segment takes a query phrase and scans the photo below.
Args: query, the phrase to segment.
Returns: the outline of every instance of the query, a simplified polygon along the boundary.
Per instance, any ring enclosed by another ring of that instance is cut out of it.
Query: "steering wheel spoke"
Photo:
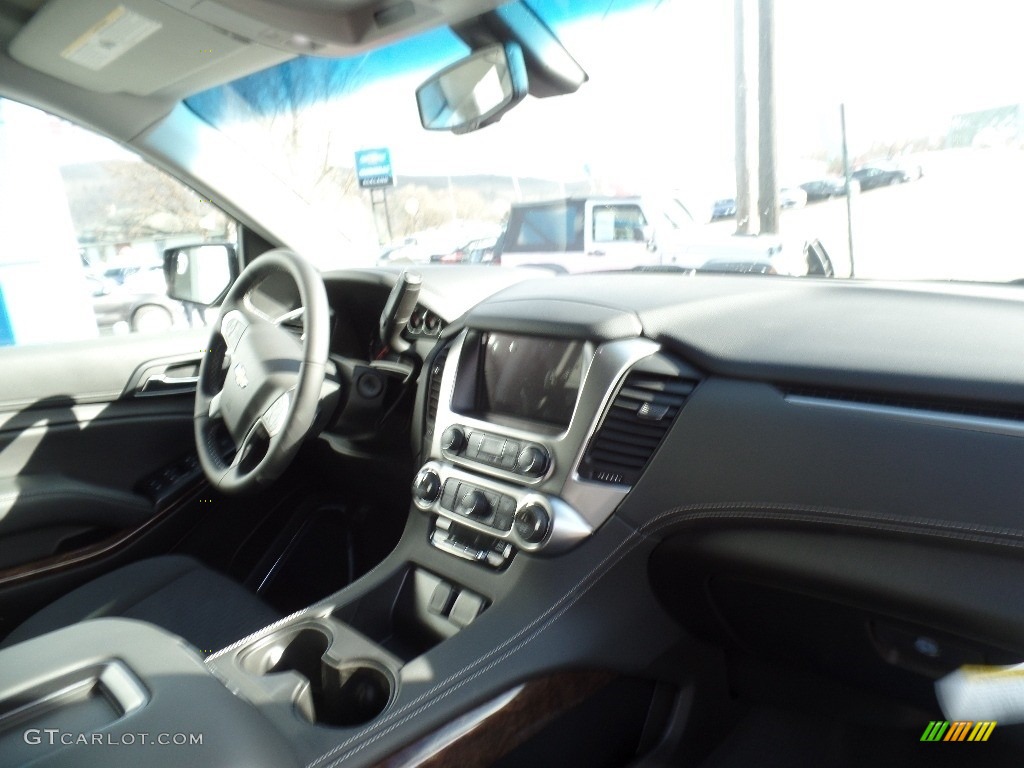
[[[266,431],[269,437],[273,438],[280,434],[285,427],[291,402],[290,393],[286,392],[279,396],[263,414],[258,421]]]
[[[207,414],[210,419],[218,420],[222,418],[221,407],[221,398],[223,393],[222,391],[216,393],[210,400]]]
[[[226,359],[230,360],[230,356],[234,353],[250,324],[249,320],[241,310],[233,309],[226,312],[221,320],[219,327],[220,334],[226,344]]]

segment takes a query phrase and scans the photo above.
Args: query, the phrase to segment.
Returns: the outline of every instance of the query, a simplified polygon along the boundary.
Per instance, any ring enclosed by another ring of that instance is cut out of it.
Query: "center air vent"
[[[440,399],[441,381],[450,346],[446,346],[436,354],[430,369],[430,376],[428,384],[428,392],[425,436],[428,440],[432,437],[434,425]]]
[[[666,375],[635,371],[628,375],[625,382],[614,399],[599,429],[591,441],[580,464],[579,475],[585,479],[612,484],[633,485],[659,445],[696,384],[692,381]]]

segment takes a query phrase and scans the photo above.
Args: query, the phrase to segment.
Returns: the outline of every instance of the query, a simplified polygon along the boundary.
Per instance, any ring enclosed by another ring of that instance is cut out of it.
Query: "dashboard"
[[[437,520],[432,542],[462,556],[502,569],[516,550],[545,555],[567,550],[599,529],[615,511],[636,525],[647,521],[629,500],[635,486],[652,493],[663,507],[688,501],[785,501],[906,511],[906,503],[962,517],[931,479],[933,469],[944,465],[979,434],[1016,436],[1024,422],[1024,390],[1019,362],[1024,318],[1015,288],[906,286],[806,280],[770,280],[740,276],[594,275],[524,280],[486,297],[459,316],[445,307],[459,305],[468,275],[441,270],[430,274],[435,300],[420,311],[438,314],[438,336],[418,340],[426,362],[413,438],[421,466],[413,486],[415,507]],[[1001,499],[989,509],[1006,508],[1008,487],[948,466],[977,499]],[[727,429],[754,402],[747,424],[763,424],[763,432]],[[845,434],[847,421],[869,430],[870,438]],[[937,428],[941,437],[920,441],[915,429]],[[450,275],[456,287],[449,303],[442,298]],[[717,425],[707,423],[708,414],[722,408]],[[886,466],[875,465],[880,452],[892,457]],[[708,467],[708,455],[719,456],[720,466]],[[921,472],[908,478],[904,473],[911,464]],[[836,463],[821,462],[823,447]]]
[[[694,765],[720,746],[735,723],[742,765],[752,753],[741,727],[746,717],[792,712],[783,722],[799,742],[818,724],[860,746],[863,733],[897,734],[900,744],[918,747],[922,728],[939,717],[933,682],[959,665],[1012,663],[1024,656],[1024,609],[1017,586],[1024,578],[1024,311],[1017,289],[982,286],[910,286],[737,276],[643,274],[558,276],[492,267],[425,267],[415,305],[397,329],[407,349],[386,351],[375,336],[399,273],[372,269],[325,275],[332,325],[331,353],[346,411],[307,445],[303,475],[362,473],[350,486],[390,500],[391,552],[344,588],[198,661],[226,702],[241,696],[252,722],[225,742],[247,732],[278,736],[298,765],[407,765],[442,748],[471,750],[450,764],[543,765],[545,756],[582,765]],[[267,286],[253,306],[270,317],[294,312],[294,298]],[[80,625],[64,635],[84,659],[103,638]],[[157,636],[135,669],[156,669],[171,648]],[[1001,722],[997,734],[1005,754],[1019,761],[1021,739]],[[598,732],[612,740],[606,758],[588,751]],[[850,752],[844,765],[881,763],[870,754]],[[336,541],[324,536],[324,564],[334,567]],[[646,744],[647,762],[629,762]]]
[[[430,690],[464,706],[547,669],[597,666],[647,675],[658,657],[679,671],[693,668],[696,641],[725,652],[727,659],[802,670],[796,677],[772,677],[771,695],[806,696],[805,672],[833,686],[853,685],[875,697],[856,717],[892,717],[936,718],[932,681],[962,663],[1006,663],[1024,655],[1024,607],[1006,591],[1023,577],[1021,504],[1024,494],[1024,308],[1016,287],[905,285],[721,275],[614,274],[553,277],[501,269],[443,267],[426,271],[416,311],[437,316],[437,335],[406,335],[423,362],[411,416],[412,502],[405,535],[379,576],[356,589],[364,602],[389,591],[386,574],[412,572],[415,620],[446,637],[427,653],[441,683]],[[336,321],[348,316],[353,349],[363,348],[397,275],[375,272],[326,277]],[[734,691],[765,691],[746,665],[729,668]],[[458,689],[475,665],[487,663],[481,682]],[[336,328],[335,353],[349,344]],[[835,700],[851,701],[845,689],[835,688]],[[360,617],[358,605],[338,615]]]
[[[663,542],[651,555],[651,588],[667,610],[703,637],[743,639],[753,649],[773,635],[735,595],[707,595],[707,584],[736,573],[755,574],[742,593],[770,584],[816,650],[835,642],[816,628],[820,614],[852,601],[860,610],[855,628],[896,626],[928,637],[946,631],[950,647],[973,647],[976,658],[993,658],[1024,636],[1021,612],[964,585],[979,583],[977,572],[948,551],[950,540],[993,547],[984,557],[999,558],[1023,531],[1019,512],[1024,493],[1024,314],[1017,289],[985,286],[911,286],[734,276],[588,275],[521,282],[483,300],[444,328],[425,381],[415,441],[422,460],[413,488],[414,506],[430,519],[433,546],[500,572],[513,557],[556,557],[580,547],[615,519]],[[945,657],[929,658],[873,628],[857,657],[823,662],[832,675],[869,677],[896,658],[900,667],[942,668]],[[942,568],[957,581],[956,597],[936,609],[926,584]],[[834,557],[798,555],[807,535],[825,536]],[[812,606],[801,597],[809,588],[823,602]],[[732,538],[737,525],[752,539]],[[790,627],[777,645],[789,648]],[[524,352],[532,361],[515,361],[515,351]]]
[[[423,294],[404,334],[426,362],[413,421],[413,445],[420,467],[413,484],[414,506],[435,521],[430,541],[452,553],[503,570],[516,552],[556,555],[598,531],[614,512],[640,526],[648,519],[631,503],[635,486],[653,495],[661,507],[692,501],[794,502],[905,512],[907,503],[953,518],[980,513],[950,506],[963,493],[994,501],[987,510],[1005,509],[1018,484],[982,482],[989,472],[964,474],[963,464],[949,463],[969,443],[1017,436],[1024,427],[1024,390],[1020,366],[1024,321],[1016,288],[929,286],[721,276],[622,274],[556,277],[528,271],[445,267],[425,269]],[[326,282],[336,316],[335,351],[364,349],[396,273],[380,271],[329,274]],[[945,465],[962,486],[954,498],[931,480],[933,470]],[[748,425],[762,424],[762,431],[727,429],[746,409]],[[938,429],[937,437],[920,440],[920,429]],[[848,435],[847,423],[868,432]],[[879,467],[874,457],[883,454],[891,459]],[[823,448],[835,461],[821,462]],[[991,522],[1010,523],[1004,514]]]

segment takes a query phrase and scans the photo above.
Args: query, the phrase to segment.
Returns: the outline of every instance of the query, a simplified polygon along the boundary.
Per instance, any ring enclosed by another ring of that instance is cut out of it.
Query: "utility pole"
[[[758,15],[759,42],[758,49],[758,163],[759,173],[758,193],[759,229],[761,234],[779,234],[779,189],[777,173],[777,160],[775,108],[775,78],[774,55],[775,34],[774,27],[774,0],[759,0]]]
[[[757,197],[751,180],[756,177],[757,161],[753,133],[750,129],[750,118],[756,108],[757,87],[752,87],[752,83],[756,83],[756,57],[753,53],[752,39],[756,41],[756,27],[750,21],[748,11],[757,8],[753,4],[754,0],[734,0],[735,123],[736,218],[736,234],[748,235],[757,233],[759,218],[754,215]]]
[[[846,201],[848,245],[850,268],[849,278],[855,278],[853,237],[852,214],[852,189],[848,150],[845,111],[845,103],[840,103],[840,118],[843,170],[845,182],[845,195]]]

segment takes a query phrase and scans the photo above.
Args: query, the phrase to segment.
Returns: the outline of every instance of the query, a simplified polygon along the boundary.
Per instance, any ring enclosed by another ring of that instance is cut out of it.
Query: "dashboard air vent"
[[[428,384],[428,393],[425,436],[428,440],[432,435],[440,398],[441,382],[442,376],[450,347],[445,345],[434,358],[430,371],[430,376]]]
[[[579,473],[582,478],[600,482],[624,485],[634,484],[659,445],[696,384],[692,381],[672,376],[636,371],[628,375],[586,451],[580,464]]]

